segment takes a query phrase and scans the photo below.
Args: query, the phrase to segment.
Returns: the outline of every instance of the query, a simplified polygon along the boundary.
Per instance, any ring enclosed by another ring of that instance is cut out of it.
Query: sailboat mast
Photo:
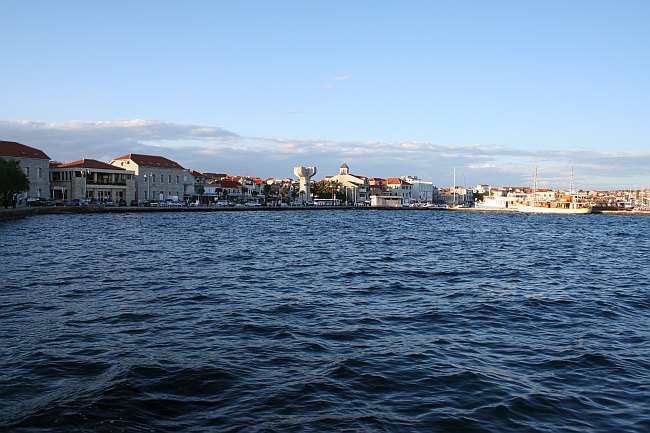
[[[533,205],[535,206],[537,203],[537,199],[538,179],[537,181],[538,173],[538,169],[536,165],[534,173],[533,192]]]
[[[458,204],[455,202],[457,201],[456,196],[457,193],[456,188],[456,168],[454,165],[453,170],[453,191],[454,189],[453,198],[453,205],[454,205]]]

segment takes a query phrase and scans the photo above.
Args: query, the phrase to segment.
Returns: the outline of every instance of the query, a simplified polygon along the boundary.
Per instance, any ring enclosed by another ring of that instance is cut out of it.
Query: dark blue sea
[[[312,210],[276,212],[153,213],[37,216],[0,224],[0,431],[19,432],[650,432],[650,218],[642,216],[591,215],[576,216],[449,212],[437,211]]]

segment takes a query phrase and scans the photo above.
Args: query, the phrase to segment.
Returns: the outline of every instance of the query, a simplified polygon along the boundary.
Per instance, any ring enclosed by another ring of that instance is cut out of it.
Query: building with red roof
[[[50,165],[51,181],[51,196],[55,199],[71,200],[94,199],[100,202],[109,202],[118,203],[123,200],[128,205],[135,197],[135,175],[133,171],[128,170],[93,159],[83,159],[68,163],[54,163]]]
[[[130,153],[112,160],[109,164],[135,172],[135,198],[139,201],[161,201],[170,198],[176,198],[180,200],[191,197],[194,193],[194,180],[181,165],[176,162],[160,156],[137,154]]]
[[[17,142],[9,141],[0,141],[0,158],[8,160],[17,160],[24,171],[29,181],[30,185],[29,190],[22,193],[27,197],[39,197],[50,198],[49,156],[41,150]]]

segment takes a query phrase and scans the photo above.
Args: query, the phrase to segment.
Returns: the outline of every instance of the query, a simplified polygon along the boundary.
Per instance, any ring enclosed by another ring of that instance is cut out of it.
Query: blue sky
[[[106,160],[132,151],[169,156],[188,168],[269,177],[291,177],[293,165],[318,165],[319,175],[334,174],[344,161],[358,174],[383,177],[413,174],[442,186],[450,184],[454,165],[468,184],[529,184],[536,165],[545,186],[565,188],[573,165],[578,186],[632,188],[650,185],[650,1],[249,1],[113,1],[109,2],[4,0],[0,4],[0,50],[3,66],[0,71],[0,139],[14,140],[43,149],[54,159],[68,161],[85,157]]]

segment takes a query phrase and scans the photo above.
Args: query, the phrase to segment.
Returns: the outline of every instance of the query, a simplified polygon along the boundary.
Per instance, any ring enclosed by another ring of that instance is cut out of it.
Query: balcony
[[[87,183],[88,186],[126,186],[128,182],[124,181],[116,181],[112,182],[108,181],[93,181],[89,180]]]

